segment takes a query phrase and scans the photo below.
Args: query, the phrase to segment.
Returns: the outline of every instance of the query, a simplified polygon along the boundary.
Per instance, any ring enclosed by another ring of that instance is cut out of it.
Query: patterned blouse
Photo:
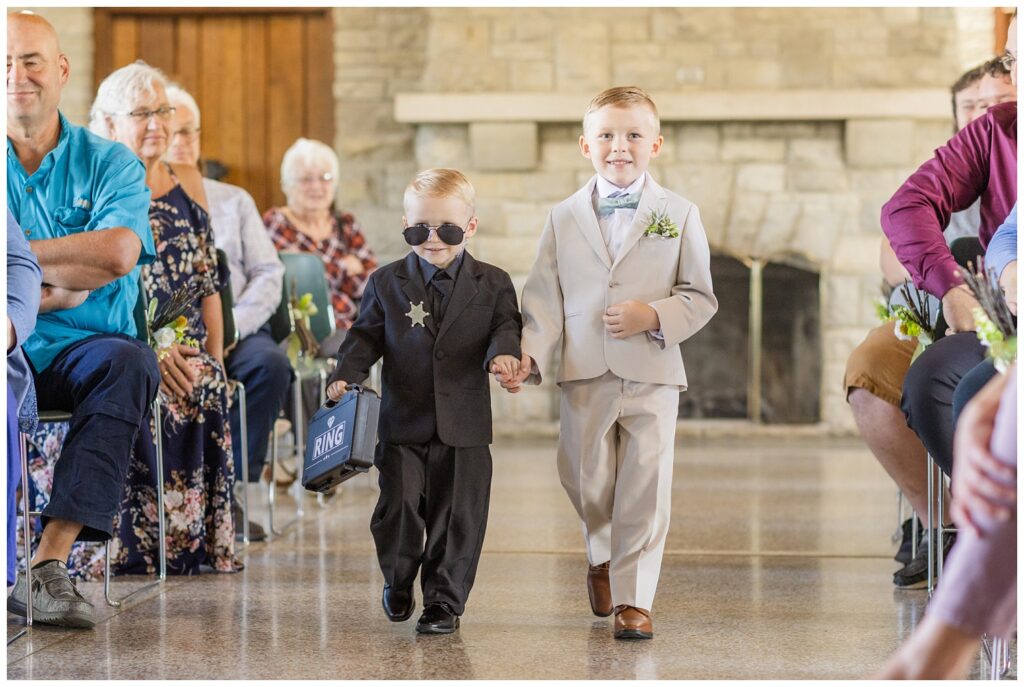
[[[318,254],[323,260],[338,330],[350,329],[357,315],[357,301],[361,299],[366,282],[378,263],[353,215],[349,213],[332,211],[331,218],[333,231],[326,240],[316,241],[301,231],[290,221],[281,208],[271,208],[264,213],[263,220],[278,251],[298,251]],[[349,275],[341,258],[352,254],[362,262],[365,271],[359,275]]]

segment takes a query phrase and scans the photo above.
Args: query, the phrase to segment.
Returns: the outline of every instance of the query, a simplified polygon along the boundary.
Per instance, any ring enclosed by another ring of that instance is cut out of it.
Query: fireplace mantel
[[[663,122],[682,121],[814,121],[864,119],[950,119],[949,92],[944,89],[922,89],[781,90],[773,91],[704,91],[652,94]],[[570,93],[492,92],[488,93],[400,93],[395,96],[394,114],[397,121],[414,124],[469,123],[478,122],[537,122],[558,123],[577,122],[593,94]]]

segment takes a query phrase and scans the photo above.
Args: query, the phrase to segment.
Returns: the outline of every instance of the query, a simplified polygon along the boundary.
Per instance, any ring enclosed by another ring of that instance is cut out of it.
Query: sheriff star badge
[[[425,328],[424,320],[430,313],[424,310],[422,301],[414,305],[410,300],[410,311],[404,314],[411,319],[411,327],[420,326]]]

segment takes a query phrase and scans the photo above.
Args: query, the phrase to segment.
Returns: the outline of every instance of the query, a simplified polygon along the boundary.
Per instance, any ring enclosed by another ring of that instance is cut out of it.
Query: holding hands
[[[510,393],[519,393],[522,384],[530,374],[533,367],[533,359],[524,352],[521,360],[509,355],[503,355],[495,356],[491,363],[490,370],[494,375],[499,384]]]
[[[326,388],[326,392],[329,399],[334,402],[339,401],[346,392],[348,383],[342,380],[334,381]]]

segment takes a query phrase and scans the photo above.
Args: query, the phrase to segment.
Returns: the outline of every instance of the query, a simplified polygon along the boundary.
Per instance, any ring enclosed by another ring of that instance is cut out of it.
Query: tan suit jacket
[[[696,204],[658,185],[648,174],[634,220],[616,260],[611,260],[592,204],[596,175],[586,185],[551,211],[542,235],[536,260],[523,290],[522,306],[524,323],[522,349],[535,360],[539,374],[532,374],[526,383],[540,383],[540,377],[549,367],[560,339],[563,345],[557,383],[596,378],[610,370],[620,378],[638,382],[678,385],[684,391],[687,383],[679,344],[700,330],[717,311],[717,300],[712,291],[709,247]],[[664,341],[645,333],[615,340],[606,332],[602,317],[609,306],[631,299],[650,304],[659,314]],[[681,230],[677,238],[644,235],[652,211],[666,212]]]

